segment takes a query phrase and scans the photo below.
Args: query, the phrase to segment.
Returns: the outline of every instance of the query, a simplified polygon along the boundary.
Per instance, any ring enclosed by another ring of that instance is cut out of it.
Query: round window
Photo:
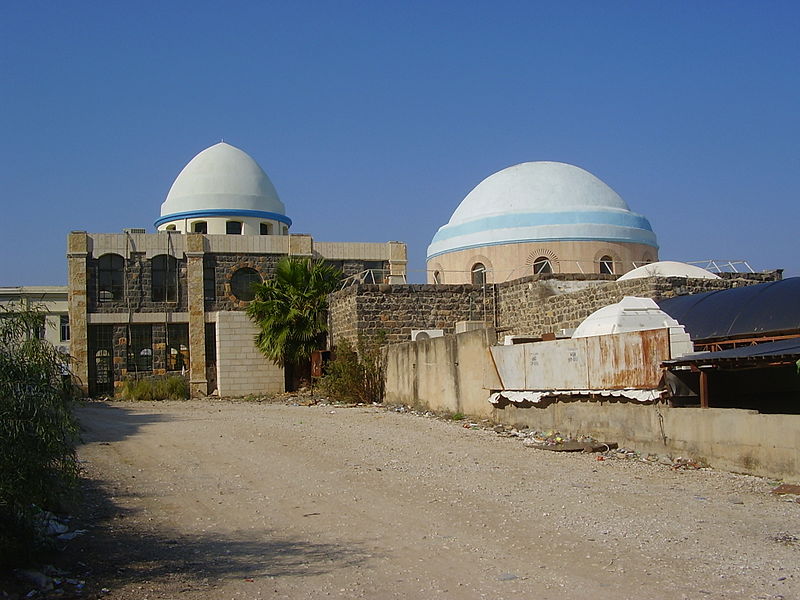
[[[253,288],[253,284],[262,282],[260,275],[253,269],[248,267],[244,267],[237,270],[233,275],[231,279],[231,293],[238,299],[242,301],[250,301],[254,299],[255,295]]]

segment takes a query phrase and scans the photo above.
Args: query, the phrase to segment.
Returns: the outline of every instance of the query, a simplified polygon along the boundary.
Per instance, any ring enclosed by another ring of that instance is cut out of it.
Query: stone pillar
[[[310,257],[313,253],[313,242],[311,236],[307,234],[290,234],[289,239],[289,247],[288,252],[290,256]]]
[[[392,241],[386,243],[389,247],[389,284],[402,284],[407,283],[407,251],[406,244],[401,242]]]
[[[89,380],[87,290],[88,281],[87,260],[89,253],[89,245],[87,232],[75,231],[69,234],[68,239],[67,257],[68,261],[68,306],[70,326],[70,344],[71,366],[77,384],[84,394],[88,394]]]
[[[208,385],[206,374],[205,333],[204,286],[204,267],[203,263],[205,238],[203,234],[186,233],[187,280],[187,290],[189,321],[190,391],[191,397],[204,396],[208,394]]]

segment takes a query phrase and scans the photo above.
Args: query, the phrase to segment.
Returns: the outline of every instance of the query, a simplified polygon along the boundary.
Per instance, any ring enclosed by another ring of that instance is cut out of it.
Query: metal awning
[[[678,358],[665,361],[661,364],[667,367],[691,366],[700,367],[707,366],[730,367],[746,365],[751,366],[762,366],[793,363],[800,359],[800,337],[793,338],[713,352],[691,353]]]

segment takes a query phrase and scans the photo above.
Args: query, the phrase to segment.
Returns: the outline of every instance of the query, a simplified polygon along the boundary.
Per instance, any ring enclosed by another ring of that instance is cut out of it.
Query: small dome
[[[586,318],[575,330],[571,337],[578,338],[655,329],[666,327],[681,327],[677,321],[661,310],[652,298],[624,297],[620,302],[598,309]]]
[[[504,169],[486,178],[467,195],[455,211],[448,223],[439,229],[428,249],[428,258],[448,252],[479,246],[532,241],[600,241],[637,243],[657,247],[656,238],[647,219],[631,211],[625,201],[612,189],[592,174],[576,166],[557,162],[527,162]]]
[[[719,279],[719,276],[705,269],[685,263],[673,261],[659,261],[638,267],[619,277],[618,281],[633,279],[652,277],[679,277],[709,279]]]
[[[243,151],[224,142],[220,142],[200,152],[187,164],[174,181],[161,208],[161,218],[156,222],[156,226],[172,220],[197,216],[229,215],[244,216],[254,216],[274,219],[290,224],[290,220],[285,215],[285,208],[269,178],[254,159]]]

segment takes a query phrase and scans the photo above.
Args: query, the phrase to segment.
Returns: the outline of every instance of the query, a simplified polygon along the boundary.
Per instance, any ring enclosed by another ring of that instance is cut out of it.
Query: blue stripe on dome
[[[252,210],[222,209],[214,210],[202,210],[179,212],[161,216],[154,224],[156,228],[165,223],[188,218],[217,217],[249,217],[273,220],[281,222],[291,226],[292,220],[288,217],[282,214],[264,211]]]
[[[480,232],[500,229],[524,227],[532,227],[544,225],[571,225],[586,224],[609,225],[639,229],[652,232],[651,225],[645,217],[628,212],[590,211],[566,211],[562,212],[516,213],[486,217],[455,225],[444,225],[434,236],[432,242],[442,241],[451,238]]]
[[[618,238],[580,238],[559,237],[555,238],[537,238],[494,241],[468,244],[439,251],[433,253],[427,254],[426,259],[427,260],[449,253],[476,248],[492,246],[539,242],[580,242],[593,241],[613,243],[625,242],[626,241],[659,248],[658,244],[639,240],[622,240]]]

